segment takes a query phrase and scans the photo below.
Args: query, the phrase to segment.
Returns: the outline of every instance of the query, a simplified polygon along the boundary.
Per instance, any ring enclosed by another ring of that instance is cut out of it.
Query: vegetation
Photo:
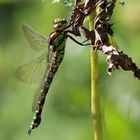
[[[54,18],[66,18],[69,22],[71,7],[67,7],[61,2],[52,4],[52,0],[40,1],[42,0],[19,1],[12,2],[9,0],[0,2],[0,80],[0,108],[1,112],[0,119],[0,139],[6,140],[39,139],[63,140],[64,139],[71,140],[75,139],[80,140],[93,140],[93,127],[90,110],[90,47],[82,47],[69,40],[67,41],[65,57],[56,75],[46,100],[46,103],[43,111],[42,122],[38,129],[31,134],[30,138],[27,134],[27,130],[29,127],[32,116],[31,109],[33,96],[38,85],[36,84],[30,84],[19,82],[15,77],[16,68],[21,64],[30,60],[38,56],[40,54],[35,53],[28,45],[21,30],[21,25],[25,23],[28,24],[39,32],[48,36],[53,29],[52,22]],[[98,72],[99,78],[98,89],[101,96],[101,109],[102,115],[103,137],[108,140],[139,140],[140,134],[139,135],[140,128],[139,124],[140,120],[140,112],[139,105],[140,100],[139,91],[140,91],[139,84],[139,80],[133,77],[132,72],[126,72],[121,69],[114,71],[110,77],[106,72],[107,64],[104,55],[99,52],[99,61]],[[114,35],[120,48],[124,53],[129,54],[135,63],[140,66],[139,58],[140,58],[138,50],[140,33],[139,22],[140,22],[139,15],[140,11],[139,8],[140,0],[135,0],[135,4],[133,1],[128,1],[123,5],[119,4],[119,1],[117,1],[111,21],[114,25],[112,27],[115,33]],[[85,39],[82,40],[77,37],[75,38],[82,43]]]

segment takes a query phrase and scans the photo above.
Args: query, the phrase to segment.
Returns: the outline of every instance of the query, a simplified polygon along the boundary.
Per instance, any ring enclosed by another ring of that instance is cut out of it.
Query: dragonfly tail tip
[[[32,131],[32,128],[30,128],[27,133],[30,135]]]

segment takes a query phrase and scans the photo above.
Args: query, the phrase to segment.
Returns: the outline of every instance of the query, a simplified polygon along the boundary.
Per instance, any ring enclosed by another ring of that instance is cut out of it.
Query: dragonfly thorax
[[[53,23],[54,25],[54,30],[61,30],[65,28],[67,24],[67,23],[66,19],[56,18],[58,19],[55,19]]]

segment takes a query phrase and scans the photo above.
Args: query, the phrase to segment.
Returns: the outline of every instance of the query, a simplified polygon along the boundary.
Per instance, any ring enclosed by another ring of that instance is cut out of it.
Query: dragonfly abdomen
[[[52,81],[58,68],[62,61],[64,56],[64,47],[63,49],[55,52],[51,62],[50,63],[44,77],[44,80],[41,86],[40,90],[40,94],[38,100],[37,106],[35,112],[35,114],[33,120],[31,124],[31,126],[28,132],[30,134],[32,129],[37,128],[39,125],[41,121],[41,115],[44,103],[45,103],[45,99],[49,89]]]

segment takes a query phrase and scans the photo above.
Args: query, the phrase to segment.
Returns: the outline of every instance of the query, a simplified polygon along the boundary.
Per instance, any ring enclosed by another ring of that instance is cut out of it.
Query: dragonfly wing
[[[38,104],[38,101],[40,93],[40,89],[43,79],[44,81],[44,76],[46,73],[45,71],[44,74],[40,83],[41,83],[37,89],[34,96],[33,101],[32,107],[32,111],[35,112]],[[51,50],[49,50],[49,52],[47,56],[47,60],[48,64],[49,65],[51,61],[54,54],[55,53]],[[46,68],[45,70],[47,70]]]
[[[40,81],[41,85],[40,83],[34,95],[33,100],[32,108],[32,112],[35,112],[38,104],[38,100],[40,95],[40,88],[43,81],[44,75],[43,76],[41,82]]]
[[[17,79],[24,82],[33,83],[38,83],[40,81],[45,70],[47,65],[47,54],[45,53],[43,54],[34,60],[33,60],[30,62],[20,66],[17,68],[16,75]]]
[[[46,37],[32,29],[29,25],[25,24],[23,25],[22,26],[22,31],[23,31],[26,38],[29,44],[34,50],[38,51],[44,48],[47,48],[47,41]]]
[[[33,100],[32,108],[32,112],[35,112],[36,110],[39,96],[40,91],[39,93],[40,89],[40,84],[34,95]]]

